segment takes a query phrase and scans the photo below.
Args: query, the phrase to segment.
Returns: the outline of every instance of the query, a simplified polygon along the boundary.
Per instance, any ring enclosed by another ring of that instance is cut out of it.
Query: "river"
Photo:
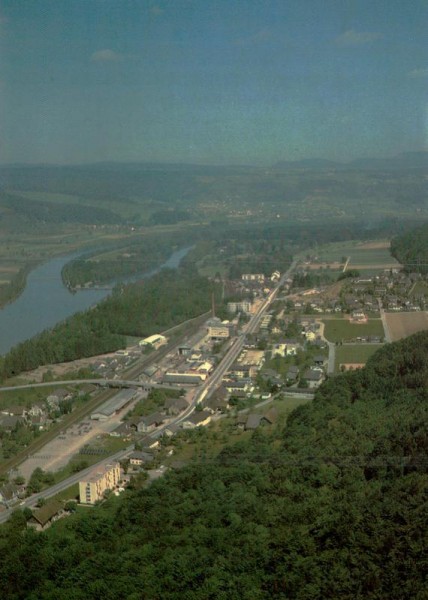
[[[63,285],[61,274],[63,266],[71,260],[77,258],[79,254],[74,253],[65,256],[54,258],[33,270],[28,276],[26,286],[22,294],[13,302],[0,309],[0,354],[4,354],[15,345],[54,325],[75,313],[91,307],[110,294],[111,290],[107,289],[86,289],[72,293]],[[152,276],[164,267],[176,268],[191,248],[184,248],[173,253],[168,260],[159,267],[143,274],[121,279],[116,281],[128,282],[146,278]]]

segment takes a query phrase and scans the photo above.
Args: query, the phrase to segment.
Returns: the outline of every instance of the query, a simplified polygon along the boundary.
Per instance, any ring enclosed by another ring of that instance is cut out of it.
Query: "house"
[[[263,415],[261,423],[273,424],[277,421],[278,417],[278,410],[273,406]]]
[[[28,416],[31,417],[40,417],[44,415],[45,415],[45,411],[43,407],[39,405],[35,404],[37,405],[33,405],[28,411]]]
[[[285,340],[286,350],[286,355],[289,356],[293,356],[297,354],[297,351],[301,349],[301,345],[297,340],[291,339],[287,339]]]
[[[141,433],[148,433],[152,431],[157,427],[163,423],[166,417],[159,412],[157,412],[144,417],[138,422],[137,427],[137,431]]]
[[[190,406],[184,397],[180,397],[178,398],[168,398],[164,404],[164,408],[165,412],[169,415],[175,416],[179,414],[185,410]]]
[[[246,282],[253,282],[264,283],[265,278],[264,274],[257,273],[255,274],[251,273],[241,274],[241,279]]]
[[[191,354],[192,350],[191,346],[186,345],[182,345],[178,347],[178,354],[181,356],[188,356]]]
[[[10,432],[21,425],[25,425],[25,418],[18,416],[4,416],[0,418],[0,429],[1,429],[7,432]]]
[[[229,394],[227,390],[224,385],[220,385],[207,401],[207,408],[213,412],[223,412],[227,411],[230,407],[228,402]]]
[[[325,356],[321,355],[316,355],[315,357],[314,355],[313,361],[316,366],[322,367],[326,364],[327,360]]]
[[[44,414],[40,416],[35,416],[31,417],[30,422],[31,425],[40,431],[43,430],[44,427],[47,421],[47,420]]]
[[[285,357],[287,352],[287,344],[285,343],[276,343],[272,348],[272,357],[278,356],[283,357]]]
[[[48,502],[43,506],[33,512],[32,516],[28,519],[27,524],[28,527],[32,527],[38,531],[42,531],[48,528],[55,521],[66,515],[62,502],[54,499]]]
[[[18,500],[22,495],[24,490],[23,486],[18,486],[11,483],[7,483],[0,488],[0,502],[8,506],[9,503]]]
[[[147,463],[153,462],[154,459],[153,454],[147,452],[141,451],[135,451],[129,455],[129,461],[130,465],[135,466],[141,466]]]
[[[324,378],[323,372],[321,370],[309,369],[303,373],[303,378],[307,383],[309,388],[312,389],[316,388],[320,386]]]
[[[252,381],[248,379],[241,379],[243,380],[231,381],[223,381],[224,386],[228,392],[233,393],[242,391],[245,392],[251,392],[254,388]]]
[[[212,416],[210,412],[206,410],[201,411],[196,411],[190,415],[187,419],[183,421],[182,425],[183,429],[192,429],[196,427],[208,425],[211,420]]]
[[[20,417],[24,418],[26,416],[27,412],[24,406],[12,406],[7,408],[2,409],[1,414],[3,414],[7,416],[13,416]]]
[[[110,436],[115,437],[119,437],[126,438],[130,439],[133,434],[137,431],[137,423],[131,420],[130,421],[126,421],[122,423],[112,431],[110,432]]]
[[[286,374],[286,380],[293,383],[297,381],[299,374],[299,369],[297,366],[291,365],[288,370]]]
[[[167,426],[163,431],[163,432],[167,437],[171,437],[173,436],[180,430],[180,426],[178,424],[174,423],[172,424]]]
[[[58,388],[51,394],[47,397],[47,401],[50,406],[51,403],[56,404],[58,404],[64,401],[68,400],[72,398],[72,393],[68,390],[64,388]]]
[[[250,430],[254,430],[258,428],[263,418],[263,416],[259,414],[249,414],[247,417],[244,427],[246,431]]]

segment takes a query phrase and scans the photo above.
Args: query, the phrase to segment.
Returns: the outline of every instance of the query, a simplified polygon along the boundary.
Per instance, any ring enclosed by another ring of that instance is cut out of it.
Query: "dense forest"
[[[3,379],[44,364],[63,362],[113,351],[126,346],[126,335],[144,337],[171,327],[205,312],[210,309],[212,292],[216,287],[205,278],[201,277],[190,267],[175,270],[165,269],[150,279],[133,284],[116,286],[111,295],[93,308],[77,314],[11,349],[0,361],[0,375]],[[221,304],[219,288],[217,302]]]
[[[339,598],[345,600],[425,600],[427,587],[428,541],[428,434],[428,362],[428,333],[421,333],[397,343],[388,345],[370,359],[365,369],[340,375],[327,381],[318,391],[313,402],[292,412],[285,428],[255,430],[250,440],[226,447],[213,462],[198,462],[170,472],[144,489],[137,480],[122,499],[112,498],[102,506],[65,519],[40,535],[25,528],[25,516],[19,510],[0,532],[0,579],[6,600],[118,600],[226,599],[230,600]]]
[[[404,267],[409,272],[428,273],[428,224],[425,224],[420,227],[411,230],[403,234],[392,239],[391,244],[391,253]]]

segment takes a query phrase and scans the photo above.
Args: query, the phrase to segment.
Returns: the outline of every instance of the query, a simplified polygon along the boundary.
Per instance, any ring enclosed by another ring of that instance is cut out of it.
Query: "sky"
[[[103,161],[143,161],[214,164],[244,164],[269,165],[278,161],[317,157],[345,161],[368,156],[381,157],[428,149],[428,0],[0,0],[0,163],[37,163],[82,164]]]

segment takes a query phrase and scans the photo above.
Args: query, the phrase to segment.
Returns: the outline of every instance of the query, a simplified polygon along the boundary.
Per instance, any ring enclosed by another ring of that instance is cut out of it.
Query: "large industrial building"
[[[109,418],[121,410],[125,407],[136,397],[137,391],[133,389],[124,389],[115,395],[99,407],[97,411],[91,414],[91,420],[105,420]]]

